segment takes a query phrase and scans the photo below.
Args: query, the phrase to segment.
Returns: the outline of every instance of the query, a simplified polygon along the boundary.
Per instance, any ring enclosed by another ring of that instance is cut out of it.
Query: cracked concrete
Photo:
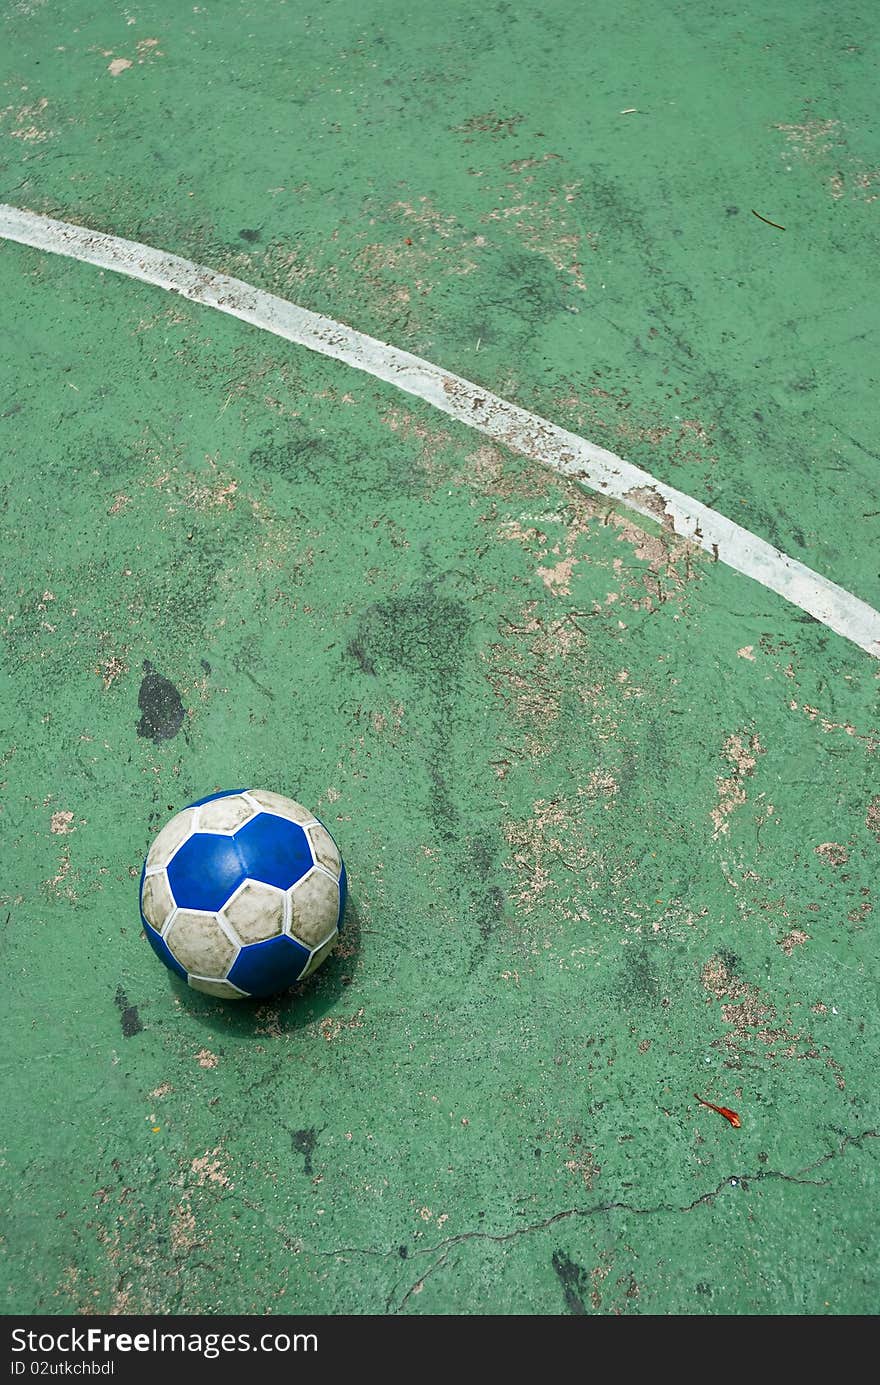
[[[420,1247],[411,1252],[408,1258],[437,1256],[433,1263],[413,1281],[401,1297],[397,1291],[392,1292],[386,1301],[386,1313],[401,1313],[414,1295],[419,1295],[428,1279],[446,1266],[453,1247],[470,1241],[483,1240],[501,1244],[543,1232],[572,1218],[588,1218],[619,1211],[627,1212],[637,1216],[654,1216],[658,1214],[687,1214],[713,1201],[723,1192],[736,1188],[748,1193],[750,1184],[771,1180],[815,1187],[827,1187],[827,1180],[808,1179],[804,1175],[843,1155],[850,1144],[859,1149],[864,1140],[880,1138],[880,1131],[868,1130],[856,1135],[847,1135],[836,1150],[830,1151],[793,1173],[761,1168],[752,1173],[727,1174],[715,1187],[704,1192],[685,1205],[662,1203],[642,1208],[619,1200],[595,1204],[590,1207],[573,1207],[556,1212],[538,1222],[506,1232],[465,1231],[446,1238],[429,1247]],[[322,1253],[336,1258],[354,1254],[389,1258],[396,1253],[393,1249],[350,1248]]]
[[[408,1257],[433,1255],[469,1240],[486,1240],[500,1244],[547,1229],[572,1217],[591,1217],[615,1211],[623,1211],[644,1217],[665,1213],[686,1214],[713,1200],[727,1189],[737,1187],[747,1192],[750,1183],[776,1179],[792,1183],[819,1187],[827,1185],[827,1181],[807,1179],[803,1175],[842,1155],[850,1144],[859,1148],[864,1140],[880,1138],[880,1131],[868,1130],[856,1135],[846,1136],[838,1149],[827,1153],[793,1173],[761,1168],[752,1173],[727,1174],[715,1187],[704,1192],[688,1203],[681,1205],[662,1203],[646,1207],[639,1207],[620,1200],[599,1203],[590,1207],[574,1207],[558,1211],[538,1222],[506,1232],[466,1231],[448,1237],[429,1247],[420,1247],[410,1252]],[[397,1253],[394,1248],[347,1247],[320,1253],[325,1256],[342,1257],[349,1255],[373,1255],[388,1258]],[[416,1283],[424,1282],[427,1273]],[[428,1273],[434,1273],[434,1266]]]

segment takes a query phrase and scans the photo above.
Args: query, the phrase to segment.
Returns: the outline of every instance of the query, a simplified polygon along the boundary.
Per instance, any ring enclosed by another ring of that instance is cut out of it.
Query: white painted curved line
[[[513,450],[618,501],[706,550],[715,559],[770,589],[873,656],[880,658],[880,613],[855,596],[732,521],[612,453],[418,357],[236,279],[147,246],[0,204],[0,237],[86,262],[157,286],[236,317],[259,328],[382,379]]]

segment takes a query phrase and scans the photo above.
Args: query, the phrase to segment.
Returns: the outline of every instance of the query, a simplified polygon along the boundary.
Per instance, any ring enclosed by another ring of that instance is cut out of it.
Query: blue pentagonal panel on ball
[[[173,955],[160,934],[156,932],[146,920],[142,912],[141,916],[147,938],[151,946],[159,958],[183,980],[187,980],[187,972]]]
[[[262,812],[239,829],[234,838],[248,877],[286,890],[298,881],[312,866],[312,857],[307,837],[303,829],[295,823],[268,812]]]
[[[348,891],[347,876],[344,864],[342,863],[339,882],[339,897],[340,895],[338,921],[337,926],[341,931],[343,924]]]
[[[196,833],[182,844],[166,869],[175,902],[179,908],[212,911],[219,910],[248,875],[236,845],[236,839],[212,833]]]
[[[298,979],[308,962],[311,953],[292,938],[285,935],[243,947],[228,974],[228,980],[250,995],[259,997],[271,995],[288,988]]]

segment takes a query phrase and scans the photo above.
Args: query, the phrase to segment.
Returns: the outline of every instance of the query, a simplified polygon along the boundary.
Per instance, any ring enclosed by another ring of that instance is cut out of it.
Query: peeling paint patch
[[[230,1180],[223,1166],[223,1161],[221,1157],[221,1146],[217,1145],[214,1149],[206,1151],[204,1155],[194,1158],[191,1163],[190,1170],[195,1179],[197,1186],[202,1187],[211,1184],[231,1189],[235,1186]]]
[[[218,475],[213,484],[205,484],[196,476],[190,473],[188,491],[185,498],[187,503],[197,510],[204,511],[219,508],[234,509],[238,482],[234,477]],[[207,458],[212,467],[217,468],[214,459]]]
[[[719,796],[719,803],[711,812],[711,818],[714,825],[713,840],[717,840],[719,836],[729,834],[729,819],[735,810],[747,801],[745,782],[754,772],[757,762],[757,756],[765,752],[756,734],[747,737],[743,735],[732,735],[724,742],[723,753],[735,772],[730,777],[716,777],[716,785]]]
[[[803,945],[808,940],[810,935],[800,929],[792,929],[786,936],[779,940],[777,945],[782,949],[786,956],[791,956],[795,947]]]
[[[631,489],[626,495],[626,501],[642,512],[646,512],[660,523],[664,530],[671,533],[675,532],[673,515],[667,510],[667,504],[664,498],[654,487],[640,486]]]
[[[591,1153],[585,1152],[578,1157],[566,1160],[564,1166],[567,1171],[579,1178],[585,1188],[592,1189],[594,1181],[600,1170]]]
[[[813,161],[821,158],[830,152],[837,145],[844,143],[842,136],[842,128],[840,120],[831,118],[826,120],[812,119],[801,123],[777,124],[772,127],[784,134],[787,146],[806,161]]]
[[[619,792],[619,786],[613,775],[606,770],[596,769],[591,772],[583,786],[579,789],[579,793],[588,798],[612,798]]]
[[[836,867],[847,864],[849,857],[848,849],[839,843],[827,842],[819,845],[815,848],[815,854],[824,860],[829,866]]]
[[[719,956],[715,956],[702,968],[701,979],[705,989],[722,1003],[722,1013],[726,1023],[739,1033],[754,1029],[760,1030],[766,1042],[773,1038],[764,1027],[766,1022],[775,1019],[776,1011],[770,1003],[764,1001],[758,988],[736,977],[727,962]]]
[[[838,169],[829,180],[828,185],[831,196],[836,202],[848,194],[851,201],[860,201],[864,203],[872,203],[878,200],[880,193],[874,189],[880,182],[880,169],[851,171],[847,174]]]
[[[583,903],[596,890],[623,882],[632,867],[625,859],[609,863],[596,848],[590,822],[592,807],[589,795],[574,798],[538,799],[533,805],[530,817],[503,822],[502,829],[510,854],[503,867],[513,878],[509,896],[517,910],[513,923],[521,952],[536,956],[550,946],[555,931],[574,921],[580,923],[589,916]]]
[[[198,1239],[196,1235],[196,1220],[190,1202],[185,1199],[171,1209],[170,1220],[170,1242],[173,1253],[177,1255],[185,1255],[196,1246]]]
[[[763,996],[759,988],[736,976],[732,962],[717,954],[705,964],[701,972],[702,984],[712,997],[721,1003],[721,1013],[728,1030],[726,1034],[712,1042],[712,1047],[727,1053],[726,1066],[739,1067],[759,1054],[754,1045],[756,1039],[763,1045],[767,1060],[786,1059],[822,1061],[832,1071],[837,1088],[842,1090],[845,1084],[840,1065],[823,1044],[820,1048],[810,1032],[805,1032],[779,1019],[776,1006]],[[793,930],[780,944],[786,951],[806,941],[808,936],[800,930]]]
[[[543,197],[525,198],[517,195],[510,205],[499,205],[481,218],[483,224],[497,223],[513,232],[526,250],[547,260],[554,270],[569,277],[576,288],[582,291],[588,289],[583,274],[582,250],[585,240],[591,251],[598,249],[595,234],[582,231],[569,209],[581,192],[583,184],[578,181],[549,188]]]
[[[0,111],[0,122],[9,118],[16,127],[8,131],[10,136],[26,143],[41,143],[50,138],[55,132],[45,127],[45,113],[49,105],[48,99],[43,97],[35,102],[18,107],[9,105]]]
[[[504,834],[512,853],[512,862],[517,874],[517,882],[514,892],[515,903],[528,914],[540,903],[552,881],[550,866],[552,859],[562,852],[562,830],[566,822],[565,814],[558,803],[539,800],[533,805],[533,816],[524,822],[509,823],[504,826]]]
[[[94,667],[95,674],[101,677],[105,691],[109,689],[118,678],[128,671],[128,664],[120,655],[111,655]]]
[[[547,589],[555,595],[570,595],[572,574],[579,559],[572,556],[560,560],[552,567],[538,567],[537,572]]]
[[[493,139],[501,139],[510,137],[516,134],[517,128],[524,118],[521,114],[502,116],[493,109],[468,118],[461,124],[450,128],[452,132],[472,136],[479,134],[487,134]],[[464,142],[472,142],[469,138]]]
[[[540,167],[552,161],[560,161],[562,156],[551,152],[548,152],[539,157],[524,158],[512,161],[504,166],[505,171],[515,174]]]
[[[355,1030],[363,1028],[365,1010],[362,1006],[354,1015],[348,1018],[334,1018],[328,1017],[321,1022],[318,1028],[318,1032],[327,1042],[331,1042],[338,1038],[341,1033],[346,1030]]]

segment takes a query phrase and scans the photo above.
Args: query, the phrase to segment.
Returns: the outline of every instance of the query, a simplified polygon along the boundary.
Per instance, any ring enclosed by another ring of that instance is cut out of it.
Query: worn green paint
[[[7,992],[4,1312],[863,1313],[876,1311],[876,952],[872,912],[880,826],[876,663],[758,587],[377,384],[156,290],[9,244],[0,247],[3,316],[3,955]],[[613,448],[724,511],[876,605],[876,404],[864,365],[873,320],[864,287],[877,255],[869,55],[878,35],[855,6],[737,6],[447,6],[438,40],[431,10],[401,22],[399,5],[321,6],[8,6],[3,21],[0,160],[4,199],[192,255],[415,350]],[[321,811],[344,849],[353,888],[346,946],[302,992],[258,1008],[218,1005],[170,981],[139,935],[136,875],[153,831],[194,796],[246,783],[279,789]],[[144,661],[179,688],[187,715],[180,735],[159,745],[137,734]],[[740,1131],[695,1103],[693,1091],[741,1112]],[[778,233],[750,216],[751,205],[789,228]]]

